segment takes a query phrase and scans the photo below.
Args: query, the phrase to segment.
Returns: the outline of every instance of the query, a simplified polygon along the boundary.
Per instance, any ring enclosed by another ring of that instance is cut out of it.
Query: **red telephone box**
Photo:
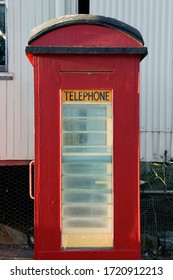
[[[33,29],[26,52],[34,68],[35,108],[35,231],[35,259],[140,259],[140,210],[139,187],[139,67],[140,61],[147,53],[141,34],[137,30],[130,26],[114,19],[101,16],[83,15],[72,15],[52,20]]]

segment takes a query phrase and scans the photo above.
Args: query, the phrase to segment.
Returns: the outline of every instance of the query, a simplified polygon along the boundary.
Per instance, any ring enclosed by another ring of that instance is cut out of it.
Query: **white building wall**
[[[78,0],[64,0],[65,4],[65,13],[66,15],[71,14],[77,14],[78,12]]]
[[[13,80],[0,80],[0,160],[26,160],[34,158],[34,116],[33,85],[33,69],[25,54],[25,48],[28,42],[29,33],[33,27],[43,22],[55,17],[55,0],[7,0],[7,10],[8,42],[8,59],[9,71],[13,77]],[[3,73],[0,73],[2,79]]]
[[[141,63],[141,103],[140,107],[141,113],[141,123],[140,127],[141,133],[141,160],[146,161],[163,161],[164,155],[164,151],[168,150],[168,159],[173,158],[173,142],[172,144],[173,135],[173,54],[173,0],[111,0],[107,1],[103,0],[90,0],[91,5],[90,10],[90,14],[98,14],[112,17],[125,22],[137,28],[142,33],[145,43],[148,48],[148,55]]]
[[[56,17],[59,17],[64,15],[73,14],[77,14],[78,12],[78,0],[55,0],[56,10]]]
[[[113,17],[123,21],[137,28],[142,34],[149,53],[147,57],[141,62],[141,160],[146,161],[162,161],[164,156],[164,151],[168,150],[168,159],[173,158],[173,129],[172,125],[173,113],[173,81],[172,77],[173,69],[173,54],[172,50],[173,46],[173,0],[167,0],[90,0],[90,13]],[[52,18],[66,14],[73,14],[77,13],[77,0],[8,0],[8,12],[7,10],[8,21],[9,72],[14,75],[12,80],[0,80],[0,160],[25,160],[34,158],[34,130],[33,87],[33,69],[25,54],[25,46],[27,45],[29,33],[32,28],[37,25]]]

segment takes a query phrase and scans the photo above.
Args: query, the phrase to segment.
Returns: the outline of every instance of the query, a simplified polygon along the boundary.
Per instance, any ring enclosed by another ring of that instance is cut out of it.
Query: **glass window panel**
[[[100,146],[102,147],[94,146],[88,146],[82,145],[84,146],[72,146],[74,147],[68,146],[63,146],[63,152],[67,154],[67,153],[71,153],[76,154],[76,153],[80,154],[81,153],[83,154],[84,152],[88,154],[92,153],[93,154],[99,153],[99,154],[103,153],[101,154],[111,154],[112,147],[110,146]]]
[[[112,201],[112,195],[103,193],[102,195],[101,191],[97,192],[98,193],[92,192],[83,192],[79,191],[75,193],[76,192],[72,192],[68,191],[69,192],[64,191],[62,197],[64,204],[69,203],[73,204],[73,203],[77,204],[76,203],[80,204],[85,203],[99,203],[106,204],[104,203],[110,204]]]
[[[0,2],[0,71],[5,71],[6,57],[6,38],[5,21],[5,5],[3,0],[1,4]]]
[[[70,133],[64,133],[63,136],[63,145],[77,146],[88,145],[98,145],[102,146],[101,145],[105,146],[107,144],[107,140],[108,134],[104,133],[78,133],[72,132]]]
[[[63,116],[64,118],[69,117],[73,118],[74,117],[85,117],[90,118],[101,117],[112,118],[112,105],[105,105],[101,104],[97,105],[86,104],[80,105],[82,104],[63,104]]]
[[[105,233],[109,234],[112,233],[113,228],[112,227],[112,219],[83,219],[79,218],[77,219],[63,219],[62,221],[63,233],[66,234],[71,234],[69,233],[76,234],[92,234],[92,236],[97,233],[98,235],[98,233],[102,234]],[[102,240],[102,245],[104,242],[104,240]]]
[[[97,164],[90,162],[85,162],[79,161],[81,162],[71,162],[63,163],[63,175],[73,175],[78,174],[83,175],[88,174],[86,175],[98,174],[100,177],[100,174],[105,175],[111,175],[112,173],[112,168],[111,163],[97,163]]]
[[[73,118],[75,119],[64,119],[63,124],[63,130],[65,131],[69,131],[73,132],[78,131],[91,131],[106,132],[107,124],[107,119],[98,120],[93,118],[92,120],[84,119],[77,119]]]
[[[98,232],[91,233],[85,228],[79,232],[76,233],[75,230],[73,233],[73,228],[71,228],[70,233],[71,234],[67,233],[64,232],[62,235],[62,247],[63,249],[70,248],[74,249],[76,248],[80,249],[85,248],[83,249],[92,248],[111,248],[113,243],[113,235],[112,231],[107,233],[108,230],[103,230],[103,227],[100,233],[100,231]]]
[[[69,230],[72,228],[74,228],[74,230],[73,231],[78,228],[82,231],[83,231],[83,228],[87,228],[87,232],[89,228],[95,229],[95,231],[102,231],[101,227],[102,228],[109,228],[111,231],[110,220],[106,219],[83,219],[79,218],[77,219],[65,219],[67,220],[63,221],[64,225],[63,223],[64,228],[69,228]],[[66,230],[66,234],[68,231],[68,230]]]
[[[88,206],[84,205],[81,206],[77,205],[71,206],[73,205],[64,205],[62,209],[62,214],[64,218],[80,218],[82,217],[87,218],[106,217],[111,218],[112,216],[112,207],[108,205],[95,206],[91,205]]]
[[[100,189],[98,190],[104,189],[111,188],[112,184],[112,176],[108,176],[104,177],[98,176],[97,177],[91,176],[84,177],[84,176],[77,177],[63,176],[62,181],[63,179],[63,189],[79,189],[77,190],[84,189]]]

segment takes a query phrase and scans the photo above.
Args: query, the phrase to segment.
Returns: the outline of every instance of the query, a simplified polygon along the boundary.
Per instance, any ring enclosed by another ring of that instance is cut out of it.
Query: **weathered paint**
[[[35,259],[140,259],[140,236],[139,181],[139,80],[138,78],[139,72],[140,55],[105,55],[100,55],[85,54],[81,55],[47,54],[33,54],[32,61],[33,59],[35,82]],[[110,250],[61,250],[61,243],[61,149],[62,145],[61,130],[61,89],[71,89],[113,89],[113,183],[114,205],[114,235],[113,248]],[[38,45],[38,40],[44,47],[50,44],[49,32],[32,43]],[[83,34],[84,44],[90,34],[87,30],[87,26],[83,25],[77,25],[77,30]],[[68,33],[72,38],[79,37],[74,26],[69,26],[63,30]],[[93,45],[98,46],[104,44],[100,36],[93,36],[92,41]],[[60,45],[56,41],[60,29],[51,32],[53,45]],[[121,34],[123,38],[123,46],[128,46],[129,42],[129,35]],[[99,34],[105,34],[106,31],[104,27],[99,27]],[[96,28],[95,35],[98,31],[98,26],[88,26],[89,30]],[[111,30],[112,34],[122,33],[117,30]],[[117,41],[113,40],[110,44],[116,46]],[[124,159],[128,167],[124,170]],[[136,46],[136,42],[133,38],[134,45]],[[138,43],[139,48],[142,46]]]

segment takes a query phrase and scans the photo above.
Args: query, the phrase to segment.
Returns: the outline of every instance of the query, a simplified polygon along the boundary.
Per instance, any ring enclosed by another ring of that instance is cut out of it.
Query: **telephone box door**
[[[114,195],[113,186],[113,178],[112,174],[113,166],[112,162],[113,158],[113,123],[112,102],[113,96],[112,73],[96,72],[89,72],[87,73],[61,73],[62,87],[60,90],[61,102],[61,123],[62,131],[61,135],[62,147],[62,163],[61,170],[62,174],[61,195],[61,223],[62,227],[61,236],[61,250],[72,249],[108,249],[114,248],[114,220],[113,199]]]

